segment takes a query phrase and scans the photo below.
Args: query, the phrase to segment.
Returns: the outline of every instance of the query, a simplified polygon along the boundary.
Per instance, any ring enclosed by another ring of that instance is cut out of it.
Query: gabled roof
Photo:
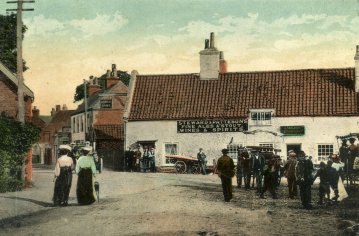
[[[13,73],[0,61],[0,72],[2,72],[16,87],[17,89],[18,81],[18,80],[15,74]],[[24,86],[24,93],[28,96],[32,98],[34,98],[34,95],[32,91],[25,85]]]
[[[193,119],[240,118],[247,117],[250,109],[274,109],[277,117],[300,116],[343,116],[358,115],[358,99],[355,90],[354,80],[355,76],[354,68],[343,68],[341,69],[312,69],[277,71],[251,72],[241,72],[220,74],[218,80],[200,80],[199,74],[155,75],[137,75],[132,97],[132,102],[129,111],[129,120],[160,120],[183,119]]]
[[[120,80],[118,80],[117,84],[102,92],[100,91],[88,97],[87,102],[87,104],[88,110],[92,110],[94,106],[97,102],[99,102],[102,97],[107,97],[106,95],[110,96],[109,97],[114,95],[121,96],[127,96],[128,91],[128,87]],[[76,110],[73,115],[85,112],[85,105],[83,101],[82,105],[81,103]]]
[[[123,125],[94,125],[94,129],[96,137],[97,140],[101,139],[102,140],[124,139],[124,132]]]

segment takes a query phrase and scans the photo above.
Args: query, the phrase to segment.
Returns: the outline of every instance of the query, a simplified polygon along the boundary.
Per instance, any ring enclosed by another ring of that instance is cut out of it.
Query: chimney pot
[[[56,112],[61,110],[61,106],[60,105],[56,105]]]
[[[112,64],[112,73],[113,77],[117,78],[117,73],[116,64]]]
[[[203,49],[208,49],[209,47],[209,39],[205,39],[205,48]]]
[[[63,106],[62,110],[67,110],[67,105],[65,104],[63,104]]]
[[[211,32],[210,35],[210,48],[213,49],[215,48],[215,39],[214,32]]]

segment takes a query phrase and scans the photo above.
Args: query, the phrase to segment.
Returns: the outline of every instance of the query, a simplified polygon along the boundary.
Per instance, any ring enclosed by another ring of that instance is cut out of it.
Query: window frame
[[[334,144],[330,143],[318,143],[317,146],[317,158],[318,162],[325,161],[323,162],[327,162],[330,155],[334,153]],[[327,146],[325,147],[319,147],[321,146]]]
[[[251,109],[249,113],[249,118],[253,126],[254,125],[263,126],[268,125],[272,125],[272,120],[274,112],[273,110],[263,109]]]

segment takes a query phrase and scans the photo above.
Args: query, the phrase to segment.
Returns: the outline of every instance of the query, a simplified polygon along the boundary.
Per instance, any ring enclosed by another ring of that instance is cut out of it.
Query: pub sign
[[[280,126],[280,132],[285,136],[301,136],[305,134],[305,127],[303,126]]]
[[[210,133],[231,132],[240,132],[247,131],[248,128],[248,124],[246,119],[237,119],[235,120],[191,120],[177,121],[177,133]]]

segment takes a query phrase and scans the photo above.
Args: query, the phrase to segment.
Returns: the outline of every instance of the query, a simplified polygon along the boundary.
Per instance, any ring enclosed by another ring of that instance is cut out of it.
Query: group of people
[[[224,198],[224,202],[229,202],[232,198],[232,179],[236,174],[238,188],[242,188],[242,183],[245,189],[249,190],[252,176],[255,180],[257,193],[262,199],[268,190],[273,198],[277,199],[277,189],[280,184],[280,180],[283,174],[287,178],[288,186],[288,197],[291,199],[297,197],[299,188],[301,202],[304,209],[310,209],[313,207],[311,201],[311,188],[316,178],[320,177],[319,194],[319,199],[318,204],[323,204],[324,200],[329,203],[344,199],[348,196],[345,190],[340,174],[341,171],[344,167],[344,163],[341,162],[338,154],[332,154],[329,158],[327,164],[320,162],[320,169],[315,173],[314,166],[312,162],[311,157],[306,155],[304,151],[299,151],[297,155],[292,149],[288,153],[288,157],[284,165],[279,156],[272,153],[262,153],[258,150],[249,151],[244,149],[239,154],[236,173],[235,172],[235,166],[232,158],[228,156],[228,149],[223,149],[222,152],[223,155],[218,159],[216,167],[218,175],[221,179]]]
[[[155,150],[154,147],[149,148],[146,146],[143,147],[143,153],[141,153],[140,148],[140,146],[138,146],[135,151],[131,151],[127,152],[127,165],[128,171],[135,172],[145,172],[149,171],[152,172],[156,172],[155,154]]]
[[[91,152],[92,152],[92,147],[88,145],[82,148],[81,152],[81,156],[77,159],[73,159],[73,154],[71,146],[67,145],[59,145],[59,157],[56,163],[54,172],[55,176],[55,182],[53,198],[53,202],[55,206],[68,206],[68,201],[69,195],[72,183],[72,173],[74,169],[78,177],[76,192],[78,203],[81,205],[86,205],[91,204],[96,201],[96,197],[94,189],[94,178],[96,175],[96,167],[94,157]]]

